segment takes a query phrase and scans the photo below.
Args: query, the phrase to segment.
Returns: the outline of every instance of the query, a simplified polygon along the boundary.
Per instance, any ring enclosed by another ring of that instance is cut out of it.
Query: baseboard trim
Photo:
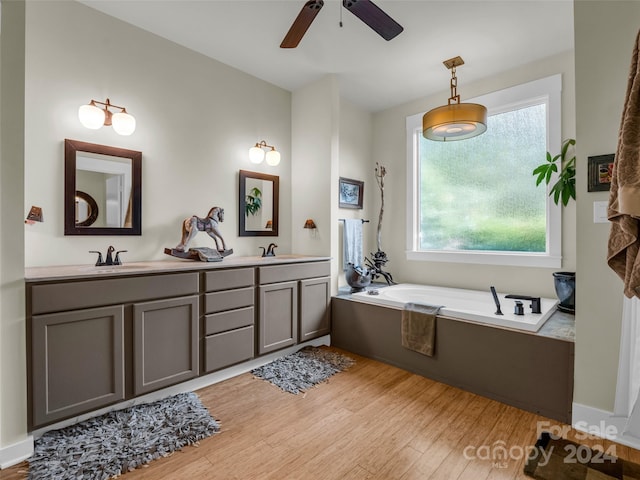
[[[0,470],[13,466],[27,459],[32,455],[34,448],[34,440],[33,436],[28,436],[25,440],[5,447],[0,448]]]
[[[611,412],[576,403],[573,403],[572,414],[572,426],[578,431],[616,442],[629,447],[640,450],[640,438],[636,437],[625,430],[628,417],[616,416]]]

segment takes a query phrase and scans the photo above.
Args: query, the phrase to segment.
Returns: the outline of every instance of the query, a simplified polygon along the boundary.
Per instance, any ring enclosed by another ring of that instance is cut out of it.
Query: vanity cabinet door
[[[198,319],[198,295],[178,298],[133,304],[133,362],[134,368],[133,383],[134,395],[139,395],[191,379],[198,375],[199,356],[198,351],[199,338]]]
[[[259,286],[259,313],[258,317],[259,339],[258,353],[263,354],[296,344],[298,336],[298,282],[294,281]]]
[[[124,399],[124,306],[113,306],[33,316],[30,320],[31,341],[30,368],[31,403],[31,426],[35,428],[112,404]]]
[[[303,280],[300,281],[300,318],[299,341],[304,342],[330,333],[330,277],[322,277]]]

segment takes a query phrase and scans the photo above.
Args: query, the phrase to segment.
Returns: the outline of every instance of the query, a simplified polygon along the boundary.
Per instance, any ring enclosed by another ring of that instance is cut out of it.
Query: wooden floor
[[[555,426],[557,422],[344,351],[357,361],[355,365],[301,396],[288,394],[248,373],[203,389],[197,392],[214,417],[221,422],[222,432],[193,446],[123,476],[123,480],[150,479],[189,479],[332,480],[521,479],[524,462],[521,453],[535,443],[537,422],[546,422]],[[600,445],[620,457],[640,463],[640,451],[597,439],[579,441],[590,446]],[[1,480],[25,479],[27,467],[25,463],[0,472]],[[486,459],[499,451],[499,447],[505,447],[513,457],[504,460]],[[579,432],[571,431],[567,437],[575,439]]]

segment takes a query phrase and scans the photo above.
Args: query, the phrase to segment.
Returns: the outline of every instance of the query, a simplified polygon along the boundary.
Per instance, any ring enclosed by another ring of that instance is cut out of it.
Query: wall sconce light
[[[107,97],[106,102],[96,101],[92,99],[90,103],[79,107],[78,115],[79,119],[83,126],[90,129],[99,129],[104,125],[113,127],[116,132],[121,135],[130,135],[135,131],[136,125],[136,121],[134,117],[126,112],[125,108],[111,104]],[[120,109],[120,112],[112,113],[109,108]],[[96,104],[104,105],[104,108],[100,108]]]
[[[446,67],[452,71],[452,77],[450,82],[451,96],[448,100],[448,104],[431,110],[423,116],[423,136],[427,139],[437,141],[450,141],[471,138],[486,132],[487,116],[487,109],[482,105],[471,103],[460,103],[460,96],[457,92],[457,86],[456,67],[464,64],[463,59],[459,56],[443,62]]]
[[[308,219],[305,221],[304,228],[307,229],[316,229],[317,227],[315,223],[312,219]]]
[[[252,163],[258,164],[265,160],[267,164],[271,166],[275,166],[279,164],[281,157],[280,153],[276,150],[274,146],[269,145],[268,146],[264,140],[254,145],[249,150],[249,158]],[[271,150],[267,151],[265,156],[264,148],[270,148]]]
[[[32,225],[36,222],[43,222],[43,218],[42,209],[41,207],[33,206],[32,206],[25,220],[26,225],[27,224]]]

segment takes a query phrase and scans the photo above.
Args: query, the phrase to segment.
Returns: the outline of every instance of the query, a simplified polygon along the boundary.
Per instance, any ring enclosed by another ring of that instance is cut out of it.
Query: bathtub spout
[[[510,294],[505,296],[505,298],[509,298],[519,300],[531,300],[531,307],[532,313],[537,314],[541,314],[541,301],[540,297],[536,297],[521,295],[516,295]]]

